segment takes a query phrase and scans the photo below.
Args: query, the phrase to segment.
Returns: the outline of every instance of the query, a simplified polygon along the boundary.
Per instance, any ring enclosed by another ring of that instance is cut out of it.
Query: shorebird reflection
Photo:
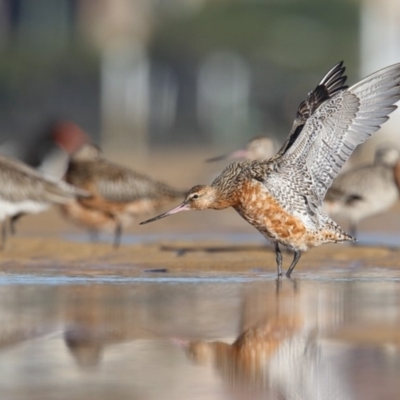
[[[228,388],[235,394],[242,393],[238,398],[263,398],[293,400],[349,400],[354,399],[347,379],[340,367],[340,358],[323,339],[343,323],[340,309],[328,313],[321,288],[321,294],[306,290],[294,291],[290,293],[283,291],[273,300],[271,291],[267,296],[259,296],[255,291],[250,294],[251,302],[245,298],[243,313],[241,317],[242,323],[248,318],[261,317],[261,321],[252,325],[243,331],[231,344],[224,341],[210,341],[201,340],[191,341],[179,339],[174,342],[184,349],[187,356],[193,363],[214,369]],[[317,296],[321,300],[320,305],[311,300]],[[332,298],[328,295],[325,300],[331,302]],[[258,296],[256,302],[254,296]]]

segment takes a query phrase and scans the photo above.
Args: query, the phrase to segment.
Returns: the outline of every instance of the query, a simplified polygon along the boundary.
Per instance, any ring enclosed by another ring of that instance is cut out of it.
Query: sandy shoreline
[[[119,250],[112,249],[111,243],[89,243],[86,233],[63,219],[57,209],[54,208],[42,214],[24,217],[18,224],[16,236],[9,238],[6,249],[0,253],[0,273],[36,273],[76,275],[81,274],[135,276],[142,274],[144,270],[154,268],[166,268],[169,273],[238,273],[253,274],[257,272],[275,272],[275,253],[262,237],[233,210],[195,212],[179,214],[152,224],[139,226],[137,221],[124,232],[123,242],[136,244],[123,244]],[[304,272],[327,268],[347,268],[356,269],[380,267],[400,269],[400,238],[400,206],[396,205],[390,212],[373,217],[361,223],[360,233],[370,232],[381,244],[380,233],[391,237],[391,247],[372,246],[326,245],[310,250],[304,254],[295,271]],[[204,159],[219,152],[205,149],[187,151],[165,151],[151,154],[137,166],[133,161],[131,167],[178,187],[184,188],[199,183],[208,183],[224,168],[223,163],[205,164]],[[284,269],[289,265],[293,255],[284,253]],[[233,235],[243,236],[241,240],[231,240]],[[124,158],[120,157],[119,162],[126,164]],[[183,171],[182,166],[191,166]]]
[[[271,247],[251,243],[233,244],[228,242],[190,241],[171,241],[165,240],[159,243],[150,243],[131,245],[124,245],[119,249],[114,249],[107,243],[81,243],[55,238],[20,237],[11,239],[7,249],[0,254],[0,273],[15,273],[26,274],[107,276],[111,275],[126,276],[139,276],[153,269],[166,269],[168,273],[178,274],[197,273],[238,274],[257,274],[275,271],[275,254]],[[353,271],[378,267],[400,268],[400,249],[377,247],[338,245],[326,245],[311,250],[305,253],[295,271],[301,273],[327,269],[348,269]],[[287,267],[292,258],[292,254],[284,253],[284,267]]]

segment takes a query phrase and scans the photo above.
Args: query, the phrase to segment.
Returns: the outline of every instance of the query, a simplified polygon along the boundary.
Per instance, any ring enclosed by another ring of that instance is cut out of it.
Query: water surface
[[[8,275],[0,276],[0,399],[123,399],[319,399],[400,399],[400,275],[396,271],[376,268],[364,271],[337,270],[298,274],[295,279],[277,283],[273,274],[224,275],[220,274],[148,274],[138,277],[107,276],[103,277]]]

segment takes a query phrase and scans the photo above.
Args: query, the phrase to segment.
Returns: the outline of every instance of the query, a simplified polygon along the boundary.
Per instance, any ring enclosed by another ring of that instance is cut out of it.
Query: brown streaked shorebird
[[[248,141],[245,148],[237,150],[231,153],[207,159],[206,162],[212,162],[221,160],[226,159],[234,159],[243,158],[245,159],[262,161],[270,158],[274,155],[276,150],[274,140],[267,136],[257,136]]]
[[[76,188],[62,181],[56,181],[44,176],[24,163],[4,156],[0,156],[0,220],[2,223],[2,235],[1,248],[4,247],[6,239],[6,227],[5,220],[9,217],[13,224],[20,216],[27,214],[35,214],[44,211],[53,204],[61,204],[70,201],[78,196],[88,196],[86,191]]]
[[[344,164],[356,147],[378,130],[396,108],[395,104],[400,98],[400,63],[390,66],[371,75],[349,88],[344,87],[343,65],[339,63],[333,67],[300,106],[290,134],[288,138],[275,157],[265,161],[242,161],[231,164],[214,181],[211,186],[197,185],[190,190],[182,204],[167,212],[142,223],[148,223],[182,211],[212,209],[217,210],[232,207],[248,222],[275,245],[278,276],[282,276],[282,258],[279,243],[294,249],[294,258],[285,275],[289,278],[301,256],[301,252],[322,244],[356,240],[340,229],[342,228],[322,211],[322,202],[328,189]]]
[[[328,214],[341,216],[349,222],[349,230],[351,236],[356,236],[357,230],[357,224],[363,219],[385,211],[395,204],[399,197],[399,190],[395,180],[395,169],[399,162],[399,150],[392,146],[385,145],[377,149],[373,164],[361,166],[348,171],[340,175],[334,180],[332,185],[327,192],[324,202],[324,209]]]
[[[153,212],[173,200],[184,197],[185,193],[174,189],[163,183],[159,182],[125,167],[108,161],[96,146],[89,144],[85,144],[71,157],[65,177],[66,182],[89,192],[92,196],[88,198],[80,198],[75,201],[61,206],[64,216],[93,233],[103,230],[112,230],[114,234],[114,248],[119,246],[123,227],[127,226],[134,218]]]

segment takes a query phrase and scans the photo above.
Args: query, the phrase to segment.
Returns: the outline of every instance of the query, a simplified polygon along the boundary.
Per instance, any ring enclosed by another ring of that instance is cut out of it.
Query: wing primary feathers
[[[349,88],[340,90],[332,97],[324,101],[307,120],[295,139],[289,137],[290,147],[278,158],[274,158],[280,171],[287,168],[287,172],[292,176],[297,173],[299,179],[304,181],[304,190],[309,191],[309,195],[321,203],[333,180],[356,147],[377,131],[384,122],[388,120],[389,116],[397,107],[394,103],[400,100],[400,62],[372,74]],[[332,69],[326,76],[323,81],[330,82],[335,73]],[[310,180],[305,181],[305,176],[311,177],[313,190],[307,189]],[[336,67],[340,73],[342,67],[339,63]]]
[[[331,98],[339,92],[348,88],[349,87],[344,85],[347,79],[347,76],[343,75],[345,71],[345,67],[343,65],[343,60],[330,69],[326,75],[322,79],[315,89],[308,94],[307,99],[301,102],[298,108],[296,118],[293,123],[292,128],[286,141],[275,157],[279,157],[284,154],[294,143],[300,134],[306,122],[318,108],[323,103]]]

